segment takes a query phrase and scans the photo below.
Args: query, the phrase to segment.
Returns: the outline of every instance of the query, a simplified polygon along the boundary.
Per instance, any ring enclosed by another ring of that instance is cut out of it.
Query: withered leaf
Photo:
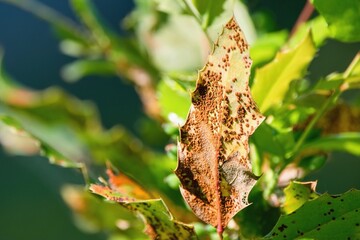
[[[251,64],[249,56],[249,48],[243,33],[233,17],[225,26],[215,45],[214,49],[205,66],[199,73],[196,88],[192,95],[192,105],[185,124],[180,129],[180,138],[178,144],[178,166],[175,172],[181,182],[180,190],[185,200],[199,218],[217,228],[220,235],[230,219],[239,211],[249,205],[248,200],[248,194],[256,182],[257,178],[252,172],[251,163],[249,159],[249,151],[248,138],[265,118],[259,112],[256,105],[251,96],[248,84]]]

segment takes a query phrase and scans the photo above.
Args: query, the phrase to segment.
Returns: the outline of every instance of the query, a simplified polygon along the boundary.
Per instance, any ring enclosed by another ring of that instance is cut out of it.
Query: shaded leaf
[[[256,176],[252,173],[251,164],[248,157],[249,151],[248,138],[264,118],[258,111],[255,103],[251,97],[248,84],[251,62],[249,55],[248,45],[242,32],[233,17],[225,26],[205,67],[200,71],[196,88],[192,95],[192,105],[185,125],[180,128],[180,139],[178,145],[178,166],[175,172],[181,182],[181,191],[184,198],[197,216],[204,221],[216,227],[220,235],[229,221],[236,213],[248,205],[247,196],[257,180]]]
[[[296,79],[298,79],[304,76],[306,68],[314,57],[316,50],[310,34],[307,34],[304,40],[294,49],[284,52],[279,52],[273,61],[261,68],[257,69],[252,88],[252,93],[261,111],[266,111],[272,106],[281,104],[289,87],[290,82]]]
[[[303,151],[344,151],[355,155],[360,156],[360,133],[358,132],[348,132],[346,133],[342,133],[334,135],[329,135],[318,138],[312,141],[310,141],[303,145],[301,149]]]
[[[289,215],[282,215],[273,230],[267,235],[266,239],[295,239],[299,238],[303,239],[307,238],[314,239],[354,239],[360,238],[360,225],[359,221],[360,201],[360,190],[352,190],[340,195],[334,195],[324,194],[314,200],[309,201],[296,211]]]
[[[339,40],[347,42],[353,42],[360,41],[360,2],[357,0],[343,0],[340,5],[338,0],[312,0],[313,4],[315,7],[325,19],[329,26],[329,29],[331,36]]]
[[[253,203],[235,215],[234,219],[240,227],[240,233],[242,237],[239,237],[239,239],[258,239],[263,236],[270,232],[273,227],[276,223],[280,216],[280,209],[277,207],[271,206],[268,201],[264,200],[263,191],[261,188],[262,183],[258,182],[250,193],[249,200]]]
[[[92,185],[90,186],[90,190],[94,193],[104,197],[108,200],[113,201],[118,203],[132,212],[141,214],[146,225],[145,233],[152,239],[196,239],[196,236],[193,227],[174,220],[162,199],[149,199],[150,195],[132,180],[122,175],[114,175],[111,170],[108,170],[109,180],[110,186]],[[136,198],[140,196],[140,199]]]
[[[65,156],[60,151],[56,149],[57,145],[50,146],[47,142],[36,136],[32,133],[24,128],[21,124],[11,117],[4,115],[0,115],[0,122],[13,129],[11,132],[13,134],[22,136],[32,140],[32,144],[36,144],[38,148],[40,154],[48,158],[51,163],[59,165],[64,167],[81,168],[83,167],[83,163],[79,162],[74,159]],[[11,136],[7,135],[8,136],[0,138],[0,143],[6,146],[10,144],[7,142]],[[35,151],[30,154],[39,153]],[[29,154],[29,152],[25,150],[26,154]],[[9,146],[12,147],[14,146]]]
[[[305,171],[305,174],[311,171],[315,171],[321,168],[325,164],[327,159],[327,155],[325,154],[317,154],[319,155],[314,155],[308,156],[302,159],[301,160],[298,165],[301,168]]]
[[[295,211],[308,201],[314,199],[318,197],[318,194],[315,193],[315,190],[317,182],[298,182],[292,181],[284,190],[285,196],[285,200],[282,207],[283,211],[287,214],[289,214]]]

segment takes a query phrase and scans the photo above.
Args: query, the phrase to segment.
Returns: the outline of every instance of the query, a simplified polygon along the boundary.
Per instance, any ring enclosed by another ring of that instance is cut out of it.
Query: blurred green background
[[[66,83],[61,79],[60,72],[61,67],[73,59],[63,55],[59,51],[58,42],[49,25],[30,14],[14,7],[0,2],[0,46],[5,52],[5,69],[13,78],[26,85],[36,89],[42,89],[55,85],[60,86],[81,99],[93,100],[97,105],[106,129],[116,124],[124,125],[137,135],[138,120],[144,117],[139,100],[133,88],[115,78],[91,77],[73,84]],[[46,239],[50,240],[65,239],[106,239],[105,234],[91,233],[83,233],[73,223],[71,213],[61,198],[60,193],[61,186],[66,183],[82,183],[82,178],[75,170],[62,168],[48,164],[47,160],[40,157],[32,158],[8,156],[0,150],[0,240],[35,239]],[[307,177],[308,180],[319,179],[318,188],[319,192],[341,193],[353,187],[360,188],[360,178],[358,174],[360,167],[359,159],[349,155],[334,153],[328,163],[322,170]],[[248,1],[249,9],[259,24],[263,24],[269,30],[291,29],[299,13],[304,5],[305,1],[257,1]],[[317,79],[335,70],[343,71],[360,48],[360,44],[345,44],[334,41],[329,41],[321,49],[319,55],[310,67],[310,79]],[[98,0],[94,2],[100,13],[111,28],[121,34],[120,21],[133,7],[133,1],[120,1],[112,0],[102,1]],[[42,2],[75,20],[67,1],[48,0]],[[337,174],[345,177],[340,179]]]

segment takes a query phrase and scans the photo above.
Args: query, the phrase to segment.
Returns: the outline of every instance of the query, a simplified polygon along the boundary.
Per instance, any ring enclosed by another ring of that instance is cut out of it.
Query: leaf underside
[[[230,219],[239,211],[249,205],[247,196],[258,178],[252,172],[251,163],[249,159],[249,153],[248,138],[265,118],[259,112],[251,96],[248,81],[252,62],[249,56],[249,47],[242,32],[233,17],[225,26],[215,45],[213,52],[209,57],[206,65],[199,73],[196,88],[192,95],[192,104],[185,124],[180,129],[180,138],[178,144],[178,166],[175,172],[181,182],[180,190],[185,200],[199,218],[217,228],[219,233],[223,231]]]

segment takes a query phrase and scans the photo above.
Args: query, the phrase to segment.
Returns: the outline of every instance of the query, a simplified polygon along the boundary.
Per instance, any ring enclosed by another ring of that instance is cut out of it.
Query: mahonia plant
[[[141,100],[149,122],[160,124],[162,129],[155,128],[149,133],[154,139],[165,132],[168,136],[168,144],[160,150],[149,146],[121,125],[105,130],[95,108],[91,103],[79,100],[55,86],[38,92],[22,85],[11,78],[0,64],[0,144],[9,154],[40,155],[47,157],[51,163],[64,167],[78,169],[84,178],[85,186],[67,185],[62,190],[63,199],[81,221],[81,226],[105,232],[109,239],[323,239],[360,239],[360,191],[353,188],[340,195],[316,192],[316,181],[304,180],[306,176],[324,166],[329,155],[336,150],[360,157],[360,110],[358,98],[348,99],[343,94],[351,91],[357,94],[360,87],[360,52],[353,52],[353,58],[344,72],[334,72],[314,81],[308,79],[310,65],[328,39],[332,39],[345,43],[360,43],[360,1],[346,0],[339,5],[337,0],[308,0],[290,35],[286,31],[270,32],[258,25],[256,31],[252,19],[256,20],[255,14],[250,15],[245,4],[239,0],[161,0],[135,1],[135,8],[124,21],[128,36],[120,36],[106,26],[91,0],[69,0],[79,22],[73,21],[36,1],[0,0],[31,12],[49,23],[59,38],[62,52],[77,59],[62,68],[62,75],[66,81],[73,82],[89,75],[113,75],[133,85]]]

